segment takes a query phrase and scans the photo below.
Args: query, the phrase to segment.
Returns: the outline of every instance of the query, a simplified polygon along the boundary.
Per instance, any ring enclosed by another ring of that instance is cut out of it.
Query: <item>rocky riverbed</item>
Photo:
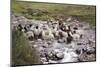
[[[36,38],[38,39],[29,40],[30,45],[29,43],[29,45],[32,47],[35,47],[39,53],[39,54],[41,58],[41,62],[42,60],[43,64],[58,63],[71,62],[75,62],[90,61],[95,61],[96,57],[95,59],[96,52],[95,52],[96,50],[95,37],[96,39],[95,32],[96,34],[95,27],[91,27],[88,23],[84,22],[76,21],[67,21],[66,20],[65,25],[70,25],[71,28],[77,27],[78,29],[82,31],[82,38],[74,40],[73,39],[70,43],[66,43],[63,38],[58,38],[48,39]],[[19,24],[21,24],[23,26],[31,24],[33,27],[34,29],[34,26],[39,25],[47,25],[47,23],[47,21],[30,20],[29,20],[22,16],[16,17],[17,16],[12,16],[12,29],[13,29]],[[50,23],[49,25],[48,25],[50,29],[52,27]]]

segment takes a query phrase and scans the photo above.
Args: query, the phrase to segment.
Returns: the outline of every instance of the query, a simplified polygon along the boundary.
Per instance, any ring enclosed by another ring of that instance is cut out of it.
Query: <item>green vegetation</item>
[[[28,41],[27,40],[23,35],[21,32],[17,31],[12,31],[12,65],[22,65],[35,64],[42,64],[40,60],[40,59],[39,55],[36,54],[38,54],[35,49],[36,48],[31,48],[29,45]]]
[[[66,16],[64,17],[69,16],[74,16],[81,20],[81,21],[85,21],[91,23],[89,24],[95,25],[96,19],[95,20],[96,15],[95,17],[96,9],[95,11],[96,7],[95,6],[85,5],[84,6],[80,5],[73,5],[59,4],[55,4],[45,3],[31,2],[20,2],[18,1],[16,2],[13,0],[12,5],[12,12],[16,15],[21,15],[26,17],[30,19],[43,20],[45,20],[56,17],[57,16]]]

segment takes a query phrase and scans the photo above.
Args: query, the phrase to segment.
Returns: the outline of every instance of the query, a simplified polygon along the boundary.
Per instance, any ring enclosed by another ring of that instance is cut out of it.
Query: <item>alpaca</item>
[[[39,26],[36,26],[33,30],[35,39],[38,39],[41,32],[41,30]]]
[[[23,28],[21,24],[18,24],[17,29],[17,30],[22,31]]]
[[[42,30],[42,38],[45,40],[50,40],[54,39],[54,36],[51,30],[49,29],[45,30]]]
[[[72,32],[69,33],[73,38],[74,41],[76,41],[80,39],[81,37],[82,39],[82,35],[83,35],[81,30],[75,30],[71,33]]]
[[[28,31],[27,33],[26,31],[26,37],[31,41],[32,41],[34,37],[34,33],[32,31]]]

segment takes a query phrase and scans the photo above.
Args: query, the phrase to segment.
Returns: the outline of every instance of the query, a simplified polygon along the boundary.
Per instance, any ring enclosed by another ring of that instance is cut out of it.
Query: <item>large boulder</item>
[[[64,57],[64,53],[59,52],[59,53],[56,54],[56,58],[61,59],[65,58]]]
[[[56,50],[56,49],[48,53],[48,55],[51,60],[56,60],[54,61],[60,60],[64,58],[64,53],[59,50]]]

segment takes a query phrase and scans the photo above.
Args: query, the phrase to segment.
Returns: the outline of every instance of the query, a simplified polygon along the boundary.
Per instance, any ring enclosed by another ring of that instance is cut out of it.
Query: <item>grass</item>
[[[40,60],[40,58],[38,54],[38,53],[35,48],[31,48],[29,45],[28,41],[27,40],[23,35],[21,32],[17,31],[12,31],[12,65],[24,65],[37,64],[42,64]]]
[[[94,6],[86,5],[82,6],[84,5],[76,5],[62,4],[56,4],[46,3],[32,2],[18,2],[20,1],[15,2],[14,0],[12,2],[12,7],[11,8],[13,13],[16,15],[20,16],[21,15],[26,17],[30,19],[42,20],[46,20],[52,18],[54,18],[56,16],[66,16],[64,17],[69,16],[73,16],[78,17],[81,21],[85,21],[90,23],[90,24],[95,26],[96,21],[95,16],[96,18],[95,13],[96,15],[96,9],[95,11],[96,7]]]

